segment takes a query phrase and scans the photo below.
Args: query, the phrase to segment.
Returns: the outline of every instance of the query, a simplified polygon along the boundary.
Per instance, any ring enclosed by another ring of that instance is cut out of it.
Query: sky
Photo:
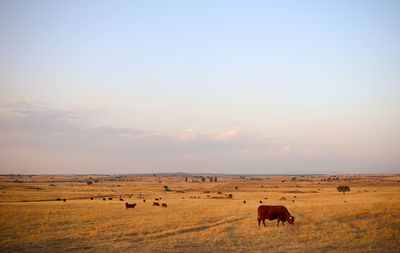
[[[116,1],[43,1],[1,0],[0,5],[0,173],[48,174],[67,173],[144,173],[177,172],[248,174],[369,173],[400,173],[400,1]]]

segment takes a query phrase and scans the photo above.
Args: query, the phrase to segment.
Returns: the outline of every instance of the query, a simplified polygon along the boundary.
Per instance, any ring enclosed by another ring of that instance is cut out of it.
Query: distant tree
[[[86,185],[92,185],[93,183],[93,182],[89,180],[85,182],[88,184]]]
[[[185,182],[188,182],[188,178],[186,176],[185,178]]]
[[[213,178],[211,176],[210,178],[210,182],[213,182]]]
[[[217,177],[215,177],[214,180],[214,182],[217,182]]]
[[[205,182],[205,177],[202,177],[202,182]]]
[[[293,177],[292,180],[295,181],[296,179],[296,177]]]
[[[339,192],[343,192],[344,195],[346,193],[344,192],[350,191],[350,187],[348,186],[338,186],[337,189]]]

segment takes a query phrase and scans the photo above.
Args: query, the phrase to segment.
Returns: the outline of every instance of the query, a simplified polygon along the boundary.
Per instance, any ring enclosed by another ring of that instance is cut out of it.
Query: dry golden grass
[[[219,178],[218,182],[192,183],[181,182],[183,178],[129,177],[118,178],[104,177],[92,177],[101,181],[90,186],[83,182],[72,182],[78,180],[86,180],[88,176],[65,175],[67,176],[38,176],[18,178],[24,183],[7,182],[16,178],[0,177],[0,252],[24,251],[29,252],[63,252],[67,251],[110,252],[130,251],[135,252],[216,252],[220,251],[253,252],[396,252],[400,252],[400,188],[399,177],[348,176],[346,181],[324,181],[319,177],[306,177],[293,180],[289,177],[271,177],[256,181],[236,178]],[[285,205],[296,218],[295,225],[276,226],[276,221],[267,221],[267,227],[257,227],[256,212],[260,199],[264,204]],[[168,203],[168,208],[152,207],[155,197],[162,197],[161,202]],[[343,195],[335,189],[339,185],[349,185],[352,191]],[[125,201],[138,204],[133,210],[125,210]],[[212,197],[223,197],[231,192],[233,198],[212,199]],[[103,201],[102,196],[113,197],[112,201]],[[168,185],[172,191],[168,192],[164,191],[163,185]],[[66,198],[67,202],[54,201],[57,198]],[[139,193],[145,197],[146,203],[139,199]],[[124,198],[123,202],[118,200],[120,195]],[[92,195],[96,200],[89,200]],[[185,191],[180,193],[175,190]]]

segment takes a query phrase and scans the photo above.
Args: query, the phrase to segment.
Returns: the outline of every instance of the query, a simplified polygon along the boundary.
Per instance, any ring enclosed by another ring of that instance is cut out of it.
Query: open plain
[[[161,177],[157,176],[51,175],[47,176],[0,176],[0,252],[7,252],[142,252],[219,252],[223,251],[248,252],[400,252],[400,177],[395,175],[283,176],[260,176],[248,177],[219,176],[217,181],[210,182],[210,177],[188,177],[186,181],[184,176]],[[284,205],[295,218],[295,225],[277,226],[277,221],[266,221],[266,227],[257,225],[256,212],[261,200],[263,205]],[[338,185],[348,185],[351,191],[344,194],[337,191]],[[125,202],[138,204],[132,209],[125,209]],[[166,203],[167,207],[153,206],[153,202]]]

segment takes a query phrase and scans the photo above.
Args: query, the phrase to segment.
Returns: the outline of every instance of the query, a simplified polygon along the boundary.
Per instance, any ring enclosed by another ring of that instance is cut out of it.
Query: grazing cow
[[[66,202],[66,199],[63,199],[63,202]]]
[[[159,203],[155,202],[153,202],[153,206],[160,206]]]
[[[61,198],[58,198],[55,200],[60,201],[61,201]]]
[[[160,200],[163,198],[159,197]]]
[[[130,205],[127,201],[125,207],[126,205],[126,209],[131,208],[135,208],[136,204],[137,203],[131,204]]]
[[[260,200],[259,202],[262,203],[264,203]]]
[[[162,207],[163,207],[167,208],[167,204],[166,203],[162,203]]]
[[[293,203],[296,201],[292,200]]]
[[[108,200],[112,200],[111,196],[110,198],[109,196]]]
[[[144,198],[143,200],[144,204],[146,201]]]
[[[159,201],[159,199],[157,198],[155,198],[155,201]]]
[[[90,196],[90,200],[93,200],[95,198],[91,197]]]
[[[279,227],[279,222],[282,222],[282,226],[286,220],[289,224],[294,224],[294,217],[290,215],[286,207],[282,206],[270,206],[262,205],[258,207],[257,216],[258,223],[259,227],[262,220],[264,227],[265,225],[265,219],[272,220],[276,219],[278,220],[278,224],[277,224]]]
[[[106,198],[103,198],[103,201],[106,201]]]
[[[244,200],[243,203],[246,204],[246,200]]]
[[[121,198],[118,200],[123,201],[125,201]]]

